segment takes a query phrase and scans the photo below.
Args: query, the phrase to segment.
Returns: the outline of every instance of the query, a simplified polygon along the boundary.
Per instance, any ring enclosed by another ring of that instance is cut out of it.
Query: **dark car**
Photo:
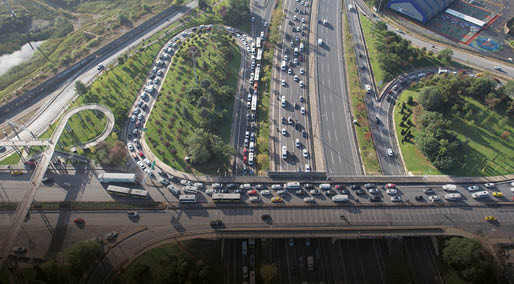
[[[355,192],[357,193],[355,194],[361,195],[365,195],[365,191],[361,189],[357,189]]]
[[[374,183],[367,183],[363,186],[367,189],[374,188],[376,187],[376,184]]]
[[[43,177],[42,182],[42,183],[47,184],[54,182],[52,181],[54,180],[50,177]]]
[[[423,191],[423,192],[428,195],[433,194],[435,194],[434,190],[432,188],[428,188]]]
[[[369,198],[370,202],[380,202],[381,200],[380,196],[379,196],[373,195],[375,196],[370,196]]]
[[[233,189],[237,187],[237,185],[233,183],[229,183],[228,185],[227,183],[227,188],[229,189]]]
[[[336,195],[335,191],[334,191],[330,189],[325,192],[325,193],[327,196]]]
[[[272,217],[268,214],[263,214],[261,217],[262,221],[268,224],[270,224],[272,221]]]
[[[261,190],[265,189],[267,187],[265,185],[261,184],[257,184],[256,187],[256,189]]]
[[[306,189],[312,189],[313,187],[313,185],[311,184],[305,184],[304,187]]]
[[[424,197],[420,195],[416,196],[415,195],[415,200],[418,201],[423,201],[424,199]]]
[[[356,184],[352,185],[351,184],[350,189],[355,190],[360,189],[360,186],[358,185],[354,185]]]
[[[211,222],[210,220],[210,225],[212,229],[216,230],[225,228],[225,226],[222,220],[212,220]]]

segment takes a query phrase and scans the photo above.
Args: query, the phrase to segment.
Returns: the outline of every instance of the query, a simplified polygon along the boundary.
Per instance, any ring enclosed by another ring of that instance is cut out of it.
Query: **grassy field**
[[[169,264],[170,259],[177,258],[185,261],[181,264],[185,266],[192,265],[197,267],[203,264],[207,267],[209,283],[223,283],[224,279],[223,274],[223,263],[220,259],[221,249],[221,241],[203,240],[192,240],[179,243],[175,241],[149,251],[140,256],[125,269],[118,277],[114,283],[161,283],[162,277],[169,276],[170,269],[176,273],[176,267]],[[138,278],[141,266],[146,266],[150,268],[150,273],[147,273],[145,277]],[[187,278],[191,275],[183,275]],[[189,283],[184,281],[180,283]]]
[[[148,131],[145,138],[152,151],[164,162],[176,169],[182,171],[214,172],[219,168],[223,171],[228,167],[228,161],[216,161],[211,165],[200,168],[192,168],[183,160],[186,155],[187,139],[193,130],[200,127],[200,119],[196,105],[191,104],[184,92],[197,85],[195,75],[195,71],[198,82],[207,79],[211,82],[211,86],[215,88],[220,87],[220,75],[226,77],[224,84],[236,90],[241,57],[240,51],[228,34],[218,35],[228,37],[230,44],[231,60],[226,62],[220,49],[219,38],[213,33],[205,33],[186,40],[181,44],[178,53],[189,50],[190,46],[197,46],[201,53],[195,59],[197,66],[194,71],[190,60],[185,60],[177,55],[173,57],[173,62],[163,83],[161,94],[154,107],[146,125]],[[232,120],[233,96],[232,99],[217,107],[219,112],[224,112],[223,121],[217,130],[225,143],[229,143]]]
[[[405,163],[408,170],[415,174],[446,174],[460,176],[493,176],[514,173],[514,138],[511,136],[505,140],[499,138],[504,131],[514,134],[514,122],[495,111],[490,110],[475,100],[464,96],[465,101],[469,103],[473,113],[472,118],[468,120],[463,118],[464,114],[454,113],[447,116],[451,123],[450,129],[455,133],[462,144],[459,155],[463,161],[462,165],[456,168],[442,172],[436,169],[424,156],[417,148],[414,144],[408,143],[400,144]],[[407,101],[408,96],[413,96],[415,104],[409,107],[413,110],[411,120],[416,126],[416,118],[421,111],[421,106],[417,105],[416,100],[418,93],[411,91],[404,91],[398,100],[397,105]],[[396,107],[394,112],[397,135],[401,138],[401,128],[399,124],[401,118],[400,107]],[[417,135],[418,130],[413,127],[411,130],[413,135]]]
[[[10,155],[9,156],[2,160],[0,160],[0,165],[10,165],[17,164],[20,160],[20,158],[18,154],[16,153],[14,153]]]
[[[360,19],[362,28],[366,42],[368,54],[369,54],[369,58],[373,72],[374,78],[376,82],[377,87],[381,88],[387,82],[384,82],[385,75],[382,69],[380,68],[378,60],[378,52],[376,44],[377,38],[373,36],[372,27],[372,22],[366,17],[360,15]]]
[[[414,174],[420,174],[439,175],[443,173],[433,166],[431,163],[416,146],[414,142],[410,143],[408,142],[402,143],[401,140],[402,139],[400,123],[402,114],[400,114],[401,104],[406,103],[409,96],[412,96],[414,100],[414,104],[408,107],[413,110],[413,112],[410,118],[412,122],[416,125],[416,118],[422,110],[420,105],[416,102],[418,94],[417,92],[407,90],[403,91],[396,103],[396,107],[394,109],[394,118],[396,130],[396,134],[398,138],[399,144],[406,168]],[[419,131],[414,127],[411,128],[412,135],[416,136]]]
[[[369,122],[364,102],[365,94],[360,85],[354,49],[351,43],[351,36],[348,25],[346,14],[343,12],[344,31],[345,60],[347,71],[348,85],[350,92],[352,111],[359,124],[355,126],[356,133],[361,156],[364,166],[366,174],[380,174],[381,170],[371,134],[369,126]]]

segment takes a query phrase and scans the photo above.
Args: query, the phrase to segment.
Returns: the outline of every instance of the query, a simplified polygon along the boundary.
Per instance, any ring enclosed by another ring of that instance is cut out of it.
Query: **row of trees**
[[[220,161],[226,161],[235,151],[231,146],[223,141],[219,135],[207,131],[204,129],[200,128],[194,130],[187,140],[187,146],[186,150],[189,155],[189,159],[190,163],[195,164],[203,164],[208,162],[211,158],[215,158]]]
[[[222,14],[223,19],[225,23],[232,26],[236,26],[244,24],[250,20],[249,0],[229,0],[229,4],[226,10]]]

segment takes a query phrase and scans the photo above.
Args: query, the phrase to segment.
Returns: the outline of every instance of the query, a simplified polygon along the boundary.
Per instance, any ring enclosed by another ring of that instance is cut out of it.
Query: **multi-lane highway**
[[[311,108],[309,108],[308,89],[314,87],[308,85],[307,80],[308,76],[307,57],[309,46],[308,37],[311,18],[310,13],[311,8],[309,4],[302,5],[300,1],[289,0],[283,2],[284,20],[280,29],[283,33],[283,39],[280,45],[280,50],[275,53],[273,64],[271,95],[270,101],[271,105],[272,133],[272,141],[271,158],[275,166],[274,170],[281,171],[313,171],[315,166],[311,160],[312,152],[312,136],[309,129]]]
[[[342,36],[341,1],[320,0],[318,8],[316,38],[322,40],[322,45],[316,44],[317,93],[320,111],[321,129],[327,173],[337,175],[351,175],[362,174],[362,168],[352,124],[353,119],[350,109],[349,96],[347,91],[342,42]]]

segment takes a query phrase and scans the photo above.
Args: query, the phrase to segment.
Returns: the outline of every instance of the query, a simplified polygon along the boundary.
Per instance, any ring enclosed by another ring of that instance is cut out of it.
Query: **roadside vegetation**
[[[153,249],[141,255],[123,270],[114,282],[116,284],[131,284],[172,283],[223,283],[224,279],[223,274],[224,269],[222,260],[220,262],[221,241],[217,240],[191,240],[187,241],[174,241],[168,244]]]
[[[343,13],[344,31],[344,40],[345,52],[344,56],[347,70],[347,82],[350,93],[352,112],[358,124],[354,126],[360,150],[360,155],[363,162],[366,174],[380,174],[381,170],[371,133],[365,102],[366,93],[360,85],[358,74],[358,68],[356,62],[356,55],[352,43],[346,13]]]
[[[29,0],[9,1],[17,17],[11,17],[5,4],[0,5],[0,34],[4,35],[0,38],[0,54],[9,53],[20,48],[24,44],[31,41],[46,40],[31,59],[10,69],[8,73],[0,76],[0,102],[5,103],[11,98],[19,95],[82,59],[88,55],[159,12],[172,5],[180,5],[185,0],[168,0],[164,1],[156,0],[109,0],[97,1],[63,0],[33,1]]]
[[[257,113],[257,131],[256,156],[257,166],[256,164],[257,175],[265,174],[269,169],[269,162],[270,158],[269,153],[269,139],[270,123],[269,119],[270,97],[270,88],[272,68],[272,64],[274,48],[268,41],[265,45],[265,50],[263,53],[262,61],[263,71],[260,79],[259,88],[264,91],[260,92]]]
[[[362,16],[360,18],[361,24],[366,41],[367,48],[376,85],[380,91],[389,81],[400,74],[416,68],[434,66],[457,66],[459,65],[451,61],[453,51],[449,49],[442,50],[439,54],[435,54],[430,50],[426,51],[426,48],[417,48],[413,46],[406,40],[402,38],[392,31],[388,31],[385,23],[379,21],[374,23],[366,17]]]
[[[241,59],[240,50],[229,33],[222,26],[214,26],[213,31],[194,35],[183,41],[173,57],[172,62],[161,90],[161,94],[155,104],[148,121],[145,125],[148,129],[145,138],[152,151],[164,162],[178,170],[189,172],[196,170],[203,172],[225,171],[228,167],[228,159],[235,152],[229,144],[232,121],[232,112],[235,89],[237,85]]]
[[[506,280],[500,271],[497,271],[493,257],[478,241],[472,239],[460,237],[440,237],[438,240],[439,253],[436,259],[437,264],[442,277],[445,283],[455,283],[459,284],[470,283],[474,284],[489,283],[506,283]]]
[[[100,246],[96,241],[90,240],[77,243],[60,253],[55,259],[47,261],[41,264],[25,264],[21,262],[18,264],[19,272],[25,281],[34,281],[40,283],[80,283],[83,275],[91,267],[96,264],[96,262],[103,254]],[[5,264],[0,270],[0,282],[5,283],[10,283],[15,282],[11,272]]]
[[[435,174],[439,173],[461,176],[492,176],[508,174],[514,172],[514,157],[509,153],[514,153],[514,140],[511,135],[514,131],[514,100],[512,96],[514,92],[514,81],[510,81],[502,87],[493,79],[486,77],[472,78],[460,73],[455,75],[439,75],[431,76],[417,84],[411,86],[411,92],[407,92],[402,95],[395,109],[395,121],[397,134],[407,169],[416,174]]]

